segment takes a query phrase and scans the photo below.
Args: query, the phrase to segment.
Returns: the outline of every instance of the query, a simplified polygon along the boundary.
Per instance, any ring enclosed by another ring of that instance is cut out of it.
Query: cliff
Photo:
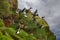
[[[38,16],[33,17],[32,12],[30,11],[28,11],[27,15],[26,13],[27,17],[24,16],[24,11],[20,11],[17,15],[16,11],[18,6],[18,4],[17,0],[0,0],[0,40],[56,40],[56,37],[53,32],[50,31],[49,26],[45,19],[43,18],[41,18]],[[20,28],[19,32],[21,33],[17,34],[16,33],[17,29],[17,25],[19,25],[20,23]],[[33,20],[35,17],[36,20],[35,21]]]

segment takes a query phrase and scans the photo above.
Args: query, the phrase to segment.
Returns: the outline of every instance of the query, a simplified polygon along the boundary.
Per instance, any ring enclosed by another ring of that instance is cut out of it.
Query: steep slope
[[[17,14],[16,15],[17,5],[17,0],[7,0],[9,1],[5,0],[0,0],[0,40],[56,40],[56,38],[54,34],[49,30],[49,26],[47,22],[43,19],[38,16],[36,16],[36,21],[33,21],[33,16],[31,11],[30,10],[27,14],[26,13],[27,17],[24,16],[24,12],[20,12]],[[17,32],[16,28],[18,24],[19,23],[20,23],[21,29],[19,31],[21,32],[18,34],[16,34],[16,30]],[[13,24],[13,20],[17,20],[19,22],[14,23]],[[7,25],[10,27],[5,26]],[[12,18],[11,19],[11,17],[12,17]],[[44,26],[41,26],[42,25]]]

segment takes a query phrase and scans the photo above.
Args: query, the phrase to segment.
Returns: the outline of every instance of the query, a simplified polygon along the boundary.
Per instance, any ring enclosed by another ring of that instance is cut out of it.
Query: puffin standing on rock
[[[19,32],[21,28],[20,22],[17,26],[16,31],[17,29],[16,34],[19,34]]]
[[[36,9],[33,15],[33,21],[36,21],[36,18],[34,17],[38,16],[37,11],[39,10]]]
[[[33,8],[31,6],[29,9],[23,8],[25,9],[24,12],[24,16],[27,17],[27,13]]]

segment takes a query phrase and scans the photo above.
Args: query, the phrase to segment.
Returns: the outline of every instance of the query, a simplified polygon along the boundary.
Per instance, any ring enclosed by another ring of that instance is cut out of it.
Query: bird
[[[19,32],[21,28],[21,27],[20,23],[19,23],[16,29],[17,29],[16,34],[17,34],[21,33]]]
[[[37,11],[38,11],[37,8],[33,14],[32,13],[33,17],[33,21],[36,21],[36,18],[34,17],[38,16]]]
[[[20,10],[21,9],[17,9],[16,12],[18,14]]]
[[[40,17],[43,19],[46,17],[44,16]]]

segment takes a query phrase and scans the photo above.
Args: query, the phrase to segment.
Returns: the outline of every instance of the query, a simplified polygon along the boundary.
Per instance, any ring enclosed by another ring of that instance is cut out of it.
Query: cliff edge
[[[17,8],[18,7],[18,3],[17,0],[0,0],[0,40],[56,40],[56,37],[53,32],[50,31],[48,23],[46,22],[46,20],[44,19],[44,17],[40,18],[38,14],[36,15],[36,13],[37,11],[36,10],[34,14],[30,10],[27,11],[27,10],[25,10],[25,8],[24,9],[20,10]],[[25,10],[25,11],[24,11]]]

